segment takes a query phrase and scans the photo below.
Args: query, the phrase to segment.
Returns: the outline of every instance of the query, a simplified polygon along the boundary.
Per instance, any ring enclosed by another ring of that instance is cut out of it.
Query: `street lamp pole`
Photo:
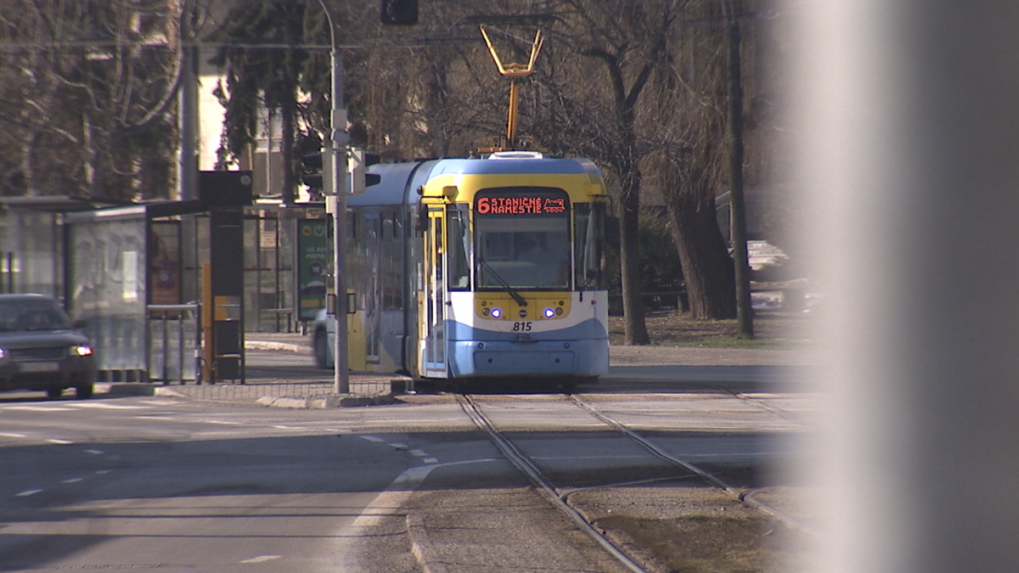
[[[347,111],[343,106],[344,94],[342,57],[337,47],[335,22],[325,0],[319,0],[330,28],[332,89],[331,130],[326,150],[332,170],[330,183],[336,206],[333,213],[334,237],[334,284],[335,302],[334,391],[339,394],[349,394],[349,368],[346,321],[348,309],[345,281],[344,233],[347,205],[346,172],[348,135],[347,130]]]

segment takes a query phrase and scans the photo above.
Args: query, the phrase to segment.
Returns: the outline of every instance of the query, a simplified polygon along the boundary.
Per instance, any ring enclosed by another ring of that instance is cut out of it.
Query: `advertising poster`
[[[313,320],[318,311],[325,307],[327,271],[330,261],[331,251],[327,234],[327,223],[323,220],[299,220],[298,225],[298,256],[299,320],[306,321]]]
[[[153,222],[150,228],[148,265],[149,263],[149,287],[151,304],[181,304],[180,267],[180,233],[179,222]]]

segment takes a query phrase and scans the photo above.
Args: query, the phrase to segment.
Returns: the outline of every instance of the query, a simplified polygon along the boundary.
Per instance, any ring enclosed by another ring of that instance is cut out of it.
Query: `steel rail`
[[[755,498],[754,495],[765,488],[759,488],[744,490],[733,486],[709,472],[685,460],[676,457],[666,452],[622,423],[604,413],[575,395],[569,395],[570,399],[578,406],[585,410],[601,421],[613,427],[642,446],[654,455],[664,460],[682,467],[694,473],[710,484],[726,492],[734,498],[771,516],[792,528],[818,536],[818,532],[806,524],[790,515]]]
[[[458,394],[457,399],[461,407],[476,425],[485,432],[500,451],[517,469],[524,473],[545,497],[574,521],[576,525],[629,570],[635,573],[649,573],[649,571],[633,560],[614,544],[602,533],[586,520],[581,514],[558,495],[555,488],[544,476],[538,467],[511,442],[496,429],[472,399],[468,395]]]

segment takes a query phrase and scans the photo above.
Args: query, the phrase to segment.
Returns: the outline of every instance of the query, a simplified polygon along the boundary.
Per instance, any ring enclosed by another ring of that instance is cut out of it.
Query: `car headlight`
[[[92,354],[92,349],[87,345],[83,344],[81,345],[77,345],[72,347],[72,352],[78,356],[88,356]]]
[[[6,356],[6,351],[2,348],[0,348],[0,359],[4,359]]]

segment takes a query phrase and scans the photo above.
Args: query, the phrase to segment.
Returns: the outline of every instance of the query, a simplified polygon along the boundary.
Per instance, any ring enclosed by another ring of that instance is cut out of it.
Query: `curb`
[[[263,406],[290,409],[327,409],[347,407],[361,407],[379,405],[389,405],[399,402],[393,394],[377,396],[339,395],[320,397],[290,397],[264,396],[257,399],[255,403]]]
[[[394,392],[385,394],[371,395],[366,394],[324,395],[303,397],[299,396],[278,396],[266,395],[240,400],[246,403],[252,403],[268,407],[295,409],[328,409],[350,407],[361,407],[402,403]],[[142,383],[98,383],[95,387],[95,393],[116,396],[159,396],[193,400],[210,399],[217,402],[216,397],[198,398],[177,390],[171,386],[157,385]]]
[[[94,394],[106,394],[116,396],[150,396],[155,395],[158,388],[148,383],[142,383],[138,382],[130,383],[120,383],[98,382],[94,384]]]
[[[259,340],[246,340],[244,345],[246,350],[254,350],[288,352],[299,354],[312,355],[312,349],[307,344],[301,344],[282,342]]]
[[[435,553],[420,515],[413,513],[408,513],[406,517],[406,525],[411,544],[411,551],[424,572],[425,573],[446,573],[446,569],[444,565],[434,559]]]

